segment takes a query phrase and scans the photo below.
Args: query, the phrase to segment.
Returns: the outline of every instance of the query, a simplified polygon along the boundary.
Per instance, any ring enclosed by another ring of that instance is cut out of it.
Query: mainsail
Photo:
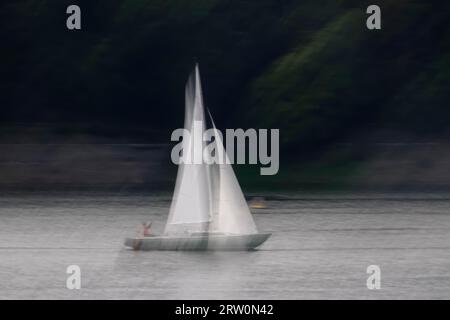
[[[217,232],[229,234],[253,234],[258,232],[243,194],[231,165],[226,161],[210,164],[201,161],[201,164],[185,163],[180,163],[177,176],[177,181],[169,215],[165,230],[166,235],[181,234],[193,232]],[[185,98],[186,102],[185,120],[184,127],[192,134],[183,136],[183,152],[186,152],[191,159],[197,154],[203,155],[205,144],[202,138],[205,130],[205,120],[200,78],[198,65],[190,76],[186,86]],[[228,160],[221,138],[210,115],[215,132],[216,151]],[[194,126],[201,122],[201,135],[194,135]]]
[[[195,155],[202,155],[204,144],[202,137],[194,136],[194,122],[201,123],[201,135],[203,135],[204,129],[204,113],[203,104],[198,67],[196,67],[195,72],[191,74],[186,85],[185,98],[185,127],[191,134],[187,135],[183,135],[183,152],[187,152],[187,156],[190,160],[190,163],[180,163],[179,166],[175,190],[168,219],[164,234],[177,234],[181,233],[207,231],[210,220],[211,205],[210,194],[210,185],[207,165],[203,162],[199,164],[194,164],[193,159]]]

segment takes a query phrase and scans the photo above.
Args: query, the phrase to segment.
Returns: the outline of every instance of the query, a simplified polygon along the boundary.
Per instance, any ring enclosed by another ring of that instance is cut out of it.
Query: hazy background
[[[450,117],[450,1],[270,0],[227,1],[223,0],[99,0],[93,1],[17,0],[0,2],[0,299],[41,299],[175,299],[179,298],[328,299],[449,299],[450,289],[450,130],[447,122]],[[170,134],[184,123],[184,85],[196,60],[200,63],[205,101],[220,128],[279,128],[281,141],[280,170],[276,176],[259,176],[259,166],[234,166],[246,197],[265,196],[264,209],[251,208],[258,230],[273,233],[270,239],[256,252],[139,252],[123,249],[123,238],[135,235],[141,222],[151,220],[153,233],[162,232],[169,210],[177,167],[170,162]],[[366,6],[377,3],[382,9],[382,30],[369,31],[366,27]],[[81,265],[83,290],[66,290],[66,267],[72,264]],[[66,27],[66,7],[78,3],[82,12],[82,31],[69,31]],[[381,266],[382,290],[368,290],[366,267],[373,264]]]
[[[0,6],[0,62],[0,188],[4,190],[81,189],[91,188],[117,190],[141,188],[171,189],[176,169],[169,161],[171,131],[182,126],[184,113],[184,84],[196,60],[200,63],[206,104],[211,109],[219,128],[279,128],[282,148],[280,173],[272,177],[259,176],[259,167],[236,166],[244,190],[265,189],[380,189],[389,190],[408,189],[433,190],[450,188],[450,132],[447,122],[450,117],[450,3],[446,1],[377,0],[382,12],[382,30],[369,31],[366,27],[366,7],[373,2],[358,1],[274,0],[244,1],[181,1],[133,0],[63,1],[26,0],[2,2]],[[66,9],[69,4],[79,4],[82,12],[82,31],[69,31],[66,27]]]

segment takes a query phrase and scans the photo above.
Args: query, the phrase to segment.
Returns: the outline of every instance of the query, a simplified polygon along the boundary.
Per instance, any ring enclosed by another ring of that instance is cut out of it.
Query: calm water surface
[[[251,252],[137,252],[125,249],[122,245],[124,237],[135,234],[141,221],[153,220],[153,232],[163,230],[170,203],[170,194],[122,195],[92,195],[10,194],[0,196],[0,299],[270,299],[431,299],[450,299],[450,195],[409,194],[405,195],[380,194],[360,195],[351,194],[327,195],[269,195],[266,209],[253,210],[255,220],[260,230],[273,232],[273,236],[258,250]],[[66,290],[66,267],[73,264],[81,266],[82,290]],[[381,290],[368,290],[366,286],[366,267],[373,264],[381,267]]]

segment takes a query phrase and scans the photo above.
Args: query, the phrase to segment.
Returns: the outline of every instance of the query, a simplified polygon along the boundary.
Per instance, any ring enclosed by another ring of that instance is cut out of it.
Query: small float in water
[[[265,197],[253,197],[249,202],[249,207],[253,209],[266,209],[267,207],[266,202],[264,198]]]

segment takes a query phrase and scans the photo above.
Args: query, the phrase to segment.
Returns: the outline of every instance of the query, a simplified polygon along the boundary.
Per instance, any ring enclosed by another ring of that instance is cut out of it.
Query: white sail
[[[186,86],[185,127],[192,134],[183,136],[183,152],[187,152],[189,157],[192,159],[191,163],[179,165],[175,190],[173,197],[169,216],[164,233],[167,235],[191,232],[207,231],[211,216],[210,182],[208,169],[206,164],[202,161],[198,164],[193,163],[195,155],[202,155],[204,144],[202,137],[205,129],[204,111],[199,72],[197,65],[195,71],[190,77]],[[194,126],[200,124],[199,136],[194,134]]]
[[[213,220],[210,226],[210,231],[231,234],[254,234],[258,232],[250,211],[237,179],[233,170],[219,134],[214,124],[211,114],[209,114],[215,131],[216,152],[222,157],[226,159],[219,164],[213,164],[211,168],[211,184],[213,188],[212,196],[213,202]]]

